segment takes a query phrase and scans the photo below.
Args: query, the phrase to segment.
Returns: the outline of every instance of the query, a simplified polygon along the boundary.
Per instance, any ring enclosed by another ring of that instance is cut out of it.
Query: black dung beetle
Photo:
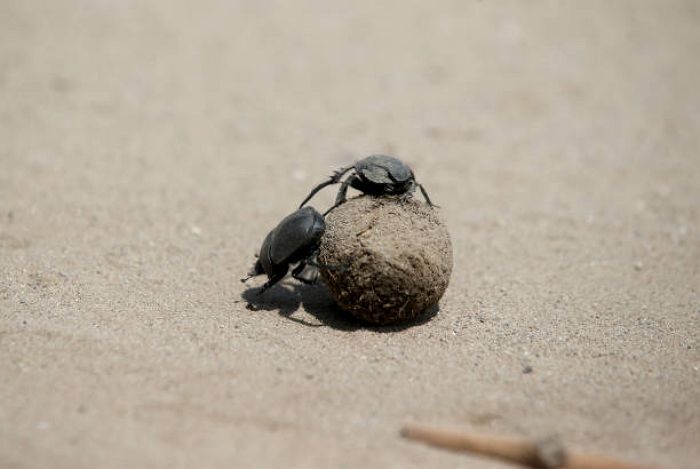
[[[344,175],[351,170],[355,171],[342,182],[333,206],[325,212],[323,216],[346,201],[348,187],[352,187],[366,194],[375,196],[388,195],[394,195],[406,198],[411,196],[417,186],[431,207],[434,206],[423,186],[417,183],[413,172],[409,166],[396,158],[385,155],[373,155],[356,162],[351,166],[339,169],[326,181],[316,186],[300,205],[302,207],[319,191],[329,185],[339,183]]]
[[[299,281],[306,283],[316,283],[319,273],[318,269],[327,267],[316,262],[316,257],[321,238],[325,230],[325,224],[324,217],[310,205],[297,210],[283,219],[264,239],[256,262],[246,278],[240,280],[244,282],[253,277],[263,274],[268,275],[268,280],[262,287],[258,294],[262,293],[285,277],[291,264],[299,263],[292,271],[292,276]]]

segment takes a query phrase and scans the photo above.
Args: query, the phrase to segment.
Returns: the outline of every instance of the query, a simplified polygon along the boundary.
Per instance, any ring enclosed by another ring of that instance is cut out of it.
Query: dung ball
[[[403,201],[394,198],[362,196],[349,200],[332,211],[326,218],[326,229],[320,245],[319,261],[333,268],[321,270],[322,277],[339,306],[361,320],[380,325],[392,324],[412,320],[437,304],[447,288],[453,265],[451,241],[447,229],[438,215],[438,210],[414,199]]]

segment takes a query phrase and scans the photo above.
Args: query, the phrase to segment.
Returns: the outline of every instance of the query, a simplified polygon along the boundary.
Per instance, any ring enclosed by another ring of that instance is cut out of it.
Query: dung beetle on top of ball
[[[318,191],[329,185],[340,183],[342,178],[348,171],[355,170],[352,174],[343,180],[334,204],[330,209],[325,212],[324,216],[346,201],[348,187],[352,187],[368,195],[377,196],[391,195],[406,198],[411,197],[417,186],[430,206],[434,206],[423,186],[416,181],[414,174],[410,167],[398,159],[387,155],[372,155],[356,162],[350,166],[339,169],[327,180],[315,187],[299,206],[303,207]]]
[[[304,283],[314,283],[318,280],[319,268],[330,268],[319,264],[315,261],[321,238],[325,230],[325,222],[323,216],[312,207],[308,206],[297,210],[283,219],[264,239],[256,262],[246,278],[240,280],[244,282],[255,276],[266,274],[268,279],[257,294],[261,294],[285,277],[291,264],[298,264],[291,272],[292,277]]]

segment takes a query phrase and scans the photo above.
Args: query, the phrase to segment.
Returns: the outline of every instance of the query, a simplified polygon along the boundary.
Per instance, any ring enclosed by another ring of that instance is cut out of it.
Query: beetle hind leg
[[[324,217],[333,210],[344,203],[347,199],[347,193],[349,186],[359,190],[363,190],[359,187],[361,180],[355,173],[344,180],[339,190],[338,191],[334,205],[326,211],[323,215]]]
[[[269,279],[260,289],[257,293],[257,297],[261,295],[271,287],[273,286],[285,277],[286,273],[286,271],[283,273],[274,275],[271,277]]]
[[[314,188],[307,196],[300,205],[299,208],[301,208],[317,193],[322,189],[329,185],[337,184],[346,173],[351,170],[355,166],[349,166],[340,169],[334,172],[333,176],[330,176],[328,180],[321,183]]]

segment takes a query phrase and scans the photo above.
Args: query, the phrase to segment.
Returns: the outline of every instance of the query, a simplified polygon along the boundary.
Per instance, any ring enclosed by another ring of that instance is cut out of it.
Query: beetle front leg
[[[438,208],[440,207],[434,204],[433,204],[428,195],[422,184],[417,184],[422,194],[426,200],[429,206]]]
[[[300,262],[298,266],[291,273],[292,277],[301,282],[307,284],[314,284],[318,281],[319,271],[317,267],[308,265],[306,262]]]
[[[398,194],[398,199],[401,204],[405,203],[409,200],[413,198],[416,187],[417,184],[413,181],[411,181],[406,190],[399,195]]]

